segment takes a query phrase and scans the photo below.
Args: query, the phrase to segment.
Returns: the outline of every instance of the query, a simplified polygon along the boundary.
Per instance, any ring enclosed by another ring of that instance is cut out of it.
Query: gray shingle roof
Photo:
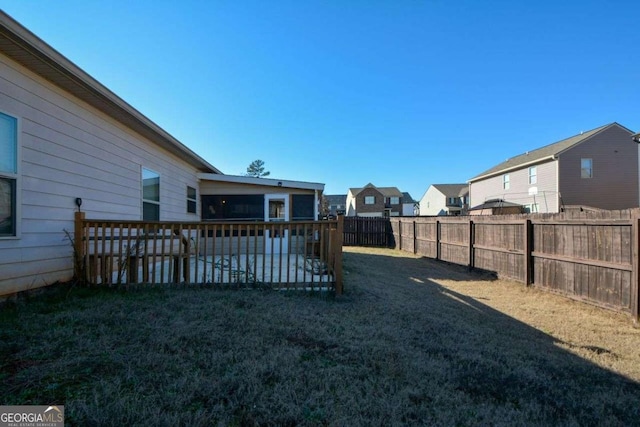
[[[345,205],[347,196],[346,194],[344,195],[326,195],[324,196],[327,201],[330,205]]]
[[[413,199],[409,193],[407,192],[403,192],[402,195],[402,203],[417,203],[417,201]]]
[[[402,197],[402,192],[396,187],[378,187],[370,183],[364,187],[358,188],[350,188],[350,191],[354,196],[361,192],[365,188],[375,188],[386,197]]]
[[[618,124],[614,122],[594,129],[562,140],[516,156],[509,159],[493,167],[474,177],[469,180],[471,182],[486,177],[510,170],[526,164],[535,162],[558,154],[568,149],[573,146],[578,144],[607,128]]]
[[[469,190],[468,188],[468,184],[465,183],[461,184],[433,184],[434,189],[435,188],[447,197],[460,197],[468,195]]]
[[[516,203],[510,202],[505,201],[501,199],[490,199],[480,205],[478,205],[469,209],[471,211],[485,209],[505,207],[522,207],[522,205]]]

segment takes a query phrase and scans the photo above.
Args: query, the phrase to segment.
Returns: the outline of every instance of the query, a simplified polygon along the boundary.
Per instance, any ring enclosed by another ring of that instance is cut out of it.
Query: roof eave
[[[288,188],[312,190],[324,191],[324,184],[320,183],[297,181],[277,179],[230,175],[225,175],[206,173],[198,173],[198,179],[203,180],[231,183],[277,187]]]
[[[202,172],[223,173],[169,134],[152,121],[96,80],[0,9],[0,46],[3,54],[55,85],[111,117],[195,167]]]

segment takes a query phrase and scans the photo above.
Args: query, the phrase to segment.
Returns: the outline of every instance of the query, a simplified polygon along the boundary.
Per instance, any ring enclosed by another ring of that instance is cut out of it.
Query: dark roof
[[[460,197],[468,195],[469,191],[469,185],[465,183],[461,184],[433,184],[434,189],[435,188],[447,197]]]
[[[402,195],[402,203],[417,203],[417,201],[413,199],[409,193],[407,192],[403,192]]]
[[[476,210],[496,208],[507,207],[522,207],[522,205],[516,203],[504,201],[503,199],[489,199],[482,204],[471,208],[468,210]]]
[[[326,195],[324,196],[328,203],[328,204],[333,205],[345,205],[347,196],[346,194],[344,195]]]
[[[402,197],[402,192],[396,187],[378,187],[370,183],[365,186],[360,188],[350,188],[350,191],[354,196],[360,193],[363,189],[368,188],[372,188],[376,189],[386,197]]]
[[[470,182],[521,167],[526,164],[530,164],[535,163],[544,159],[553,157],[570,148],[586,140],[607,128],[614,126],[619,126],[627,130],[629,130],[614,122],[579,134],[528,152],[513,157],[493,167],[474,177],[469,180]]]

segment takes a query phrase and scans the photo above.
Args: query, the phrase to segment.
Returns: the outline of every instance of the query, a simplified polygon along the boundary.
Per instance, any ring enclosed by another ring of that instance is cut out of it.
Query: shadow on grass
[[[639,418],[640,385],[557,347],[556,339],[465,295],[435,282],[440,280],[477,281],[479,286],[491,283],[492,276],[469,273],[463,268],[411,257],[395,251],[348,250],[345,254],[345,296],[334,298],[311,298],[300,292],[254,291],[220,291],[209,289],[142,290],[134,292],[77,289],[67,298],[37,298],[0,313],[0,400],[5,404],[64,404],[69,424],[84,425],[490,425],[636,425]]]
[[[345,288],[356,296],[363,297],[374,306],[383,307],[380,314],[386,318],[383,324],[393,324],[400,342],[412,342],[413,336],[422,336],[422,340],[414,342],[409,353],[444,361],[446,373],[440,372],[446,388],[476,404],[482,402],[490,407],[522,411],[530,414],[519,422],[590,425],[597,424],[621,425],[637,424],[640,411],[634,401],[640,400],[640,385],[627,378],[597,365],[559,347],[562,342],[473,298],[438,284],[434,280],[475,281],[479,285],[496,280],[491,273],[471,271],[463,267],[422,258],[406,257],[394,251],[383,251],[373,254],[354,251],[345,253],[345,269],[348,273]],[[596,346],[580,347],[600,355],[609,351]]]

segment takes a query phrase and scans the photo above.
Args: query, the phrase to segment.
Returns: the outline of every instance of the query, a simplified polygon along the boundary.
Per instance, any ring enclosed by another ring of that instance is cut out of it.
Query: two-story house
[[[403,207],[402,202],[403,194],[397,187],[377,187],[370,183],[361,188],[350,188],[347,195],[346,202],[346,216],[379,217],[402,216],[402,211]]]
[[[619,124],[614,122],[519,155],[509,159],[491,168],[469,180],[470,204],[474,207],[494,198],[524,206],[526,212],[554,213],[562,211],[565,206],[585,206],[606,209],[625,209],[639,206],[640,199],[639,188],[639,157],[638,144],[632,140],[633,132]]]
[[[420,215],[428,216],[460,215],[466,212],[469,201],[469,185],[464,184],[433,184],[427,190],[420,201]]]
[[[324,208],[325,212],[324,213],[332,217],[339,215],[344,215],[346,211],[346,204],[347,194],[341,195],[324,195],[324,202],[326,205]]]

